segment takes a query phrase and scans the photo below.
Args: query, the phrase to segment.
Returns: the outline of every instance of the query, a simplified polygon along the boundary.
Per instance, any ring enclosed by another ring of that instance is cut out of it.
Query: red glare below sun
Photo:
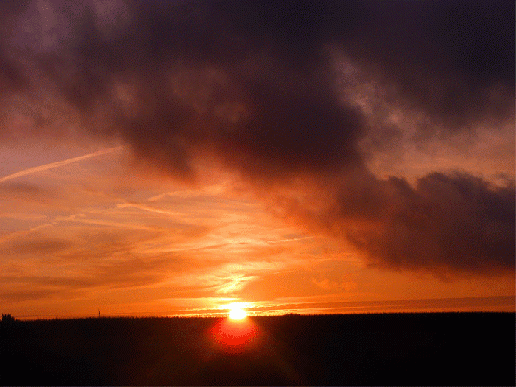
[[[218,321],[210,330],[211,337],[217,345],[221,346],[223,350],[231,352],[238,352],[251,348],[255,343],[259,336],[259,330],[257,325],[248,318],[238,320],[225,318]]]

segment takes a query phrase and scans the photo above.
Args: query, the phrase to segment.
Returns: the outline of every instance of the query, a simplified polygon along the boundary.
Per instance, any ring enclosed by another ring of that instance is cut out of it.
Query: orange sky
[[[247,309],[256,313],[338,313],[445,310],[512,310],[514,306],[514,280],[511,273],[486,277],[454,274],[441,278],[427,272],[396,271],[369,267],[354,248],[320,233],[311,233],[272,215],[263,203],[248,193],[235,190],[236,178],[220,173],[205,177],[211,181],[198,187],[189,186],[133,166],[129,152],[122,146],[108,147],[77,157],[81,150],[57,145],[51,150],[59,154],[70,152],[71,158],[47,158],[48,163],[35,166],[30,161],[38,148],[18,148],[16,156],[25,170],[2,170],[1,205],[2,282],[0,290],[3,311],[25,318],[78,316],[107,315],[144,315],[215,314],[232,302],[244,302]],[[8,155],[15,148],[2,149]]]
[[[63,2],[36,0],[24,6],[0,8],[0,66],[0,309],[20,319],[104,315],[196,315],[225,313],[229,304],[238,302],[252,314],[494,310],[514,312],[514,89],[503,58],[495,63],[483,47],[468,46],[470,57],[487,66],[478,71],[452,42],[462,37],[460,30],[441,37],[439,12],[450,13],[444,5],[434,12],[405,4],[392,5],[397,12],[430,21],[417,30],[407,17],[389,19],[381,5],[356,17],[364,23],[350,23],[351,32],[331,21],[350,17],[345,5],[331,8],[332,18],[325,18],[330,1],[302,17],[295,5],[277,18],[251,1],[220,9],[191,2],[146,9],[137,1],[84,2],[70,13]],[[485,45],[503,44],[504,33],[492,41],[489,26],[473,30]],[[249,20],[240,26],[237,16],[249,13]],[[299,22],[301,30],[284,26]]]

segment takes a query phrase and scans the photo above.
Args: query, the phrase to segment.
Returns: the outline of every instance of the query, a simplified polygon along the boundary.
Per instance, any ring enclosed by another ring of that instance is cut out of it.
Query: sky
[[[119,1],[34,0],[0,2],[0,308],[18,318],[78,317],[102,315],[220,315],[236,303],[252,314],[417,312],[432,311],[515,311],[515,264],[514,1],[400,1]]]

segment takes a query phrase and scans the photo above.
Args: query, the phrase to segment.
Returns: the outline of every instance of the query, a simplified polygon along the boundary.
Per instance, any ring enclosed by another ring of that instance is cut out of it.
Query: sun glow
[[[247,313],[243,309],[236,307],[234,308],[233,308],[229,311],[228,318],[231,320],[242,320],[246,318],[247,317]]]
[[[259,327],[252,319],[247,317],[247,313],[245,309],[246,303],[239,302],[223,306],[228,311],[227,318],[220,318],[210,330],[210,334],[219,349],[225,352],[232,353],[238,353],[251,350],[257,346],[261,336]]]

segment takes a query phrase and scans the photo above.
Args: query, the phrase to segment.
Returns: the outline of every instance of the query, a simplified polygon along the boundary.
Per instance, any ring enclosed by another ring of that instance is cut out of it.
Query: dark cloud
[[[433,1],[411,2],[395,1],[391,2],[369,2],[374,8],[359,34],[354,35],[354,44],[349,46],[351,56],[372,67],[384,78],[393,83],[401,97],[430,115],[437,122],[442,122],[450,129],[459,130],[488,114],[492,118],[507,117],[514,113],[514,106],[496,95],[500,88],[506,88],[508,98],[514,95],[514,3],[507,1]]]
[[[2,54],[2,49],[0,46],[0,84],[4,90],[18,90],[22,88],[25,84],[25,79],[22,74],[18,66],[12,61],[7,57]]]
[[[285,184],[297,176],[324,176],[323,181],[335,180],[330,192],[332,215],[312,213],[312,222],[322,225],[324,218],[330,231],[338,224],[341,234],[382,264],[409,268],[446,266],[455,269],[479,270],[489,264],[513,269],[514,225],[514,185],[497,189],[472,176],[431,174],[420,179],[415,189],[402,180],[378,180],[366,168],[358,142],[369,129],[366,114],[339,96],[329,52],[337,49],[392,92],[390,98],[427,116],[429,121],[450,132],[468,130],[477,122],[488,119],[497,124],[514,118],[514,3],[510,1],[386,1],[225,1],[134,1],[103,3],[50,1],[55,24],[45,33],[12,33],[0,42],[0,63],[4,64],[0,79],[12,90],[29,78],[33,90],[44,81],[30,76],[34,68],[57,90],[56,103],[60,98],[79,112],[91,133],[122,137],[139,157],[184,179],[195,179],[195,161],[213,159],[238,172],[256,188],[271,183]],[[6,15],[4,20],[44,19],[40,8],[31,3]],[[346,230],[346,224],[368,221],[372,229]],[[432,131],[432,124],[415,130]]]
[[[78,104],[91,103],[109,88],[108,82],[114,74],[130,70],[149,75],[155,80],[158,72],[161,76],[173,62],[183,61],[188,66],[212,66],[225,72],[242,95],[212,95],[213,100],[268,96],[253,92],[257,86],[263,94],[264,83],[273,88],[273,94],[286,101],[293,94],[305,89],[315,98],[332,98],[331,85],[319,73],[328,70],[325,46],[334,45],[393,84],[402,96],[437,120],[443,120],[450,127],[459,128],[483,115],[504,116],[513,113],[513,103],[495,96],[499,88],[506,88],[509,95],[514,95],[514,3],[507,1],[457,1],[390,2],[362,1],[316,3],[309,1],[218,1],[204,2],[190,1],[181,3],[145,2],[129,2],[127,9],[132,21],[114,36],[108,36],[99,29],[99,21],[89,12],[76,22],[77,28],[71,48],[72,77],[65,78],[67,95]],[[152,88],[166,88],[169,83],[160,76]],[[179,108],[169,92],[168,98],[159,102]],[[176,123],[185,117],[175,110]]]
[[[497,186],[467,173],[430,173],[418,179],[414,188],[403,178],[392,177],[385,180],[378,179],[365,171],[354,171],[325,192],[317,189],[304,199],[297,196],[280,196],[275,200],[282,205],[278,215],[288,218],[312,230],[321,231],[350,243],[360,251],[370,266],[400,270],[429,271],[443,278],[451,278],[457,274],[470,274],[474,273],[490,276],[514,270],[515,222],[516,217],[514,180],[508,180],[504,186]],[[325,203],[314,207],[312,202],[317,195],[324,195]]]
[[[411,188],[403,179],[393,178],[380,183],[383,195],[362,195],[357,208],[362,209],[361,214],[370,222],[371,227],[360,230],[344,230],[347,237],[362,250],[367,252],[371,262],[380,266],[404,269],[413,269],[424,268],[444,275],[450,271],[482,272],[487,275],[514,268],[515,224],[515,193],[513,184],[503,187],[495,187],[480,179],[464,173],[449,175],[433,173],[419,179],[415,188]],[[344,197],[346,204],[340,207],[340,219],[348,216],[349,202]],[[352,218],[357,218],[357,214],[352,214]]]

